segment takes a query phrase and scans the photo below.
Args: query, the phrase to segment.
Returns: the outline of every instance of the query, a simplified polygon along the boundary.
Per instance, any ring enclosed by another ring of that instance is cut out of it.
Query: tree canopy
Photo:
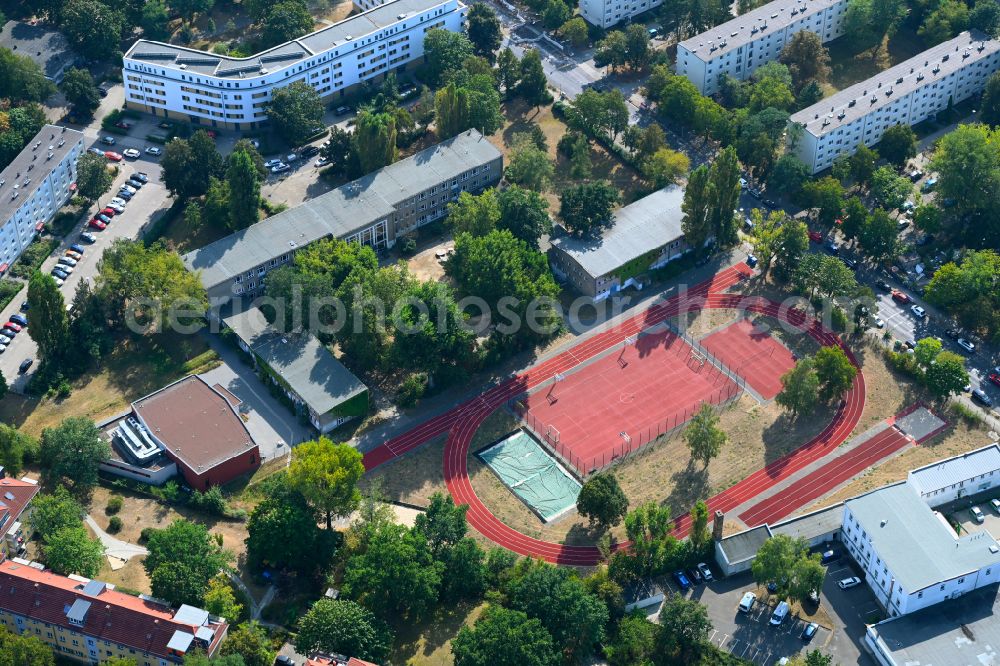
[[[452,642],[452,649],[456,666],[558,666],[562,661],[551,635],[538,618],[529,617],[526,613],[491,604],[480,616],[472,627],[463,626]]]
[[[721,452],[722,447],[728,439],[726,434],[719,426],[720,418],[709,403],[703,402],[700,407],[684,430],[684,439],[691,452],[692,458],[700,460],[706,468],[708,463]]]
[[[333,517],[347,516],[359,506],[361,496],[356,484],[364,472],[361,454],[354,448],[345,444],[336,444],[322,435],[319,439],[299,444],[292,450],[292,458],[288,471],[288,479],[291,487],[299,491],[314,508],[325,516],[328,531],[332,529]]]
[[[293,146],[301,145],[304,141],[315,134],[319,128],[325,127],[323,122],[324,106],[315,88],[303,81],[296,81],[288,85],[276,89],[266,107],[267,114],[275,129],[282,138]]]
[[[142,563],[151,580],[153,595],[175,604],[187,604],[201,606],[210,580],[217,576],[228,564],[232,557],[208,532],[205,526],[179,518],[165,528],[153,530],[147,542],[148,553]]]
[[[295,637],[296,651],[302,654],[311,654],[319,652],[351,655],[360,659],[382,662],[388,654],[392,639],[392,631],[370,611],[352,600],[319,599],[299,621],[299,630]]]
[[[74,491],[84,492],[97,484],[99,464],[111,457],[111,451],[107,442],[100,437],[100,432],[92,420],[84,417],[68,417],[57,426],[43,429],[40,441],[40,461],[46,476],[51,481],[64,483],[69,480]]]
[[[625,517],[628,511],[628,500],[618,483],[616,477],[610,473],[599,473],[588,478],[581,488],[577,501],[578,512],[589,519],[592,525],[597,524],[604,528],[608,528],[619,524]]]

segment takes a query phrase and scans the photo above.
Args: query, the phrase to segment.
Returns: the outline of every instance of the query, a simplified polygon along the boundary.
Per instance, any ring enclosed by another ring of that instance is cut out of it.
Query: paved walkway
[[[105,555],[118,558],[122,560],[127,561],[133,557],[146,555],[148,551],[145,547],[118,539],[104,531],[90,515],[86,515],[84,519],[87,524],[95,534],[105,548]]]

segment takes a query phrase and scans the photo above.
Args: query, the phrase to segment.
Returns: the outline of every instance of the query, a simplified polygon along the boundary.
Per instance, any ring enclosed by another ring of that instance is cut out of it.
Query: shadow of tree
[[[661,502],[661,506],[668,506],[674,515],[681,515],[687,513],[696,502],[709,496],[710,490],[708,469],[702,466],[691,458],[686,467],[673,475],[670,480],[671,491],[665,499]]]

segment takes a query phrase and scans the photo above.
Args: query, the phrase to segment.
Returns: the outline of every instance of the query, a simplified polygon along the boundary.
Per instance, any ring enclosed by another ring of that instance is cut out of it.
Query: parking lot
[[[993,535],[1000,535],[1000,515],[991,505],[989,500],[996,495],[995,490],[993,494],[983,496],[979,495],[961,498],[943,506],[938,509],[952,521],[958,523],[961,527],[963,535],[985,531]],[[980,523],[975,520],[971,511],[972,506],[977,506],[984,516],[984,522]]]

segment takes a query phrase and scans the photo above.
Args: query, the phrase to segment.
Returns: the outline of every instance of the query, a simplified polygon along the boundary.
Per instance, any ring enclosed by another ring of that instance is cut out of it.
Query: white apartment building
[[[75,188],[77,161],[84,151],[83,133],[55,125],[45,125],[8,166],[0,174],[0,274],[4,273],[34,239],[43,227],[70,198]]]
[[[713,94],[718,88],[720,77],[727,74],[739,80],[747,80],[757,68],[778,58],[785,45],[796,32],[806,30],[816,33],[824,43],[841,36],[843,18],[847,10],[848,0],[776,0],[679,43],[675,65],[677,73],[686,77],[704,94]]]
[[[1000,473],[1000,446],[991,445],[976,451],[945,460],[911,472],[907,481],[880,489],[844,502],[842,540],[853,557],[864,569],[864,579],[891,617],[905,615],[1000,581],[1000,543],[985,529],[959,536],[941,513],[933,508],[958,497],[958,489],[965,488],[967,494],[989,490]]]
[[[878,143],[886,129],[896,124],[915,125],[944,109],[982,91],[987,80],[1000,66],[1000,42],[977,31],[962,33],[953,39],[938,45],[865,81],[849,87],[791,116],[789,123],[789,150],[796,155],[815,173],[828,168],[839,155],[852,154],[860,143],[870,146]]]
[[[591,24],[607,29],[623,21],[627,21],[636,16],[661,5],[663,0],[580,0],[579,5],[580,15]]]
[[[235,58],[148,40],[137,40],[123,57],[123,72],[126,106],[158,116],[184,120],[197,124],[241,130],[252,129],[267,121],[265,109],[273,91],[297,81],[303,81],[314,87],[325,100],[342,95],[357,84],[397,71],[422,58],[425,34],[434,28],[462,31],[467,8],[458,0],[395,0],[382,5],[374,0],[360,0],[355,3],[362,12],[328,27],[246,58]]]

